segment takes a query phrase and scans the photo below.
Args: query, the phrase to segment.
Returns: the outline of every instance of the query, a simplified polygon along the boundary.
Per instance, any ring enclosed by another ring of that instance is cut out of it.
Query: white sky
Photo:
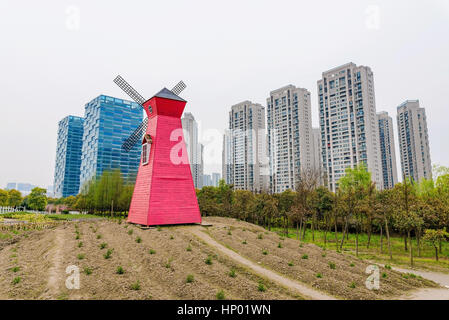
[[[206,173],[221,172],[221,137],[215,134],[219,149],[211,147],[211,130],[223,130],[226,126],[230,106],[247,99],[264,105],[270,91],[290,83],[310,90],[312,94],[313,125],[318,126],[316,82],[324,71],[348,62],[370,66],[374,73],[377,110],[387,110],[396,122],[396,106],[407,99],[419,99],[427,111],[432,162],[449,166],[448,92],[449,88],[449,0],[411,1],[400,0],[388,1],[230,1],[102,1],[60,0],[22,1],[0,0],[0,187],[5,187],[7,182],[27,182],[44,186],[53,185],[53,179],[58,121],[69,114],[83,116],[84,104],[100,94],[126,98],[111,80],[119,73],[147,98],[165,86],[170,88],[182,78],[189,87],[181,94],[188,102],[186,110],[191,112],[200,123],[206,148]]]

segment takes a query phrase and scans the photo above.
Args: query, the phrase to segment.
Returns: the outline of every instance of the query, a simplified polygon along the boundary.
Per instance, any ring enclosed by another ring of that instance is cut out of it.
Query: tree
[[[377,216],[380,221],[380,226],[382,226],[382,222],[384,224],[387,238],[387,242],[389,255],[391,260],[393,259],[391,245],[390,234],[390,230],[389,225],[392,218],[393,213],[394,209],[394,201],[393,192],[390,188],[389,190],[384,190],[377,193],[376,206],[376,210]],[[381,235],[381,254],[382,252],[382,233]]]
[[[343,207],[343,211],[345,214],[345,225],[343,231],[343,235],[340,247],[340,250],[342,250],[346,233],[348,232],[348,225],[350,220],[355,216],[356,228],[356,255],[358,255],[358,240],[362,222],[364,210],[360,210],[360,205],[367,193],[372,187],[371,174],[367,169],[364,163],[361,163],[354,168],[348,167],[345,171],[345,175],[339,181],[339,190],[341,191],[342,195],[340,203]]]
[[[234,192],[234,196],[233,215],[234,217],[241,220],[248,221],[251,217],[253,210],[255,199],[254,195],[252,192],[245,190],[237,190]]]
[[[45,208],[47,204],[46,189],[45,189],[37,187],[33,189],[32,190],[28,197],[28,204],[31,209],[41,211],[45,210]]]
[[[281,193],[282,194],[275,195],[278,201],[278,210],[279,214],[283,220],[284,232],[287,237],[288,234],[288,217],[289,219],[288,213],[290,212],[295,200],[295,192],[294,192],[289,189],[288,189]]]
[[[449,235],[446,231],[446,229],[440,229],[436,230],[430,229],[425,230],[425,231],[423,239],[429,242],[434,247],[435,251],[435,258],[437,262],[439,260],[438,253],[438,244],[445,240],[449,237]]]
[[[6,206],[8,203],[8,192],[6,190],[0,189],[0,206]]]
[[[334,201],[332,194],[326,187],[320,186],[315,190],[314,205],[314,209],[319,219],[324,219],[324,245],[326,248],[327,242],[327,233],[331,231],[332,225],[332,216],[333,218],[332,212]]]
[[[18,190],[12,189],[8,191],[8,206],[15,207],[19,206],[22,202],[22,197],[21,193]]]

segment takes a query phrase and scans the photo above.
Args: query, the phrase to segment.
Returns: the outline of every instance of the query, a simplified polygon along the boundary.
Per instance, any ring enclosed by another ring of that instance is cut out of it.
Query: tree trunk
[[[383,228],[381,223],[380,225],[380,252],[382,255],[383,251]]]
[[[343,235],[340,245],[340,250],[342,250],[344,242],[348,224],[348,219],[346,216],[344,229],[343,231]]]
[[[371,236],[371,229],[369,226],[367,231],[368,233],[367,248],[368,250],[370,246]]]
[[[315,239],[314,235],[315,227],[315,213],[313,216],[311,230],[312,228],[312,240],[314,243]]]
[[[442,254],[442,242],[443,241],[439,240],[439,253]]]
[[[335,218],[335,233],[334,231],[335,235],[335,238],[336,250],[338,250],[338,231],[337,222],[337,218]]]
[[[409,244],[410,260],[411,267],[413,267],[414,263],[413,258],[413,252],[412,241],[410,229],[407,234],[409,240]]]
[[[418,230],[416,233],[417,246],[418,250],[418,257],[421,257],[421,248],[420,237],[420,233]]]
[[[404,234],[404,251],[408,252],[406,251],[408,251],[407,242],[407,236],[408,235]]]
[[[438,251],[439,251],[437,246],[435,246],[435,257],[437,262],[439,259],[438,255]]]
[[[299,234],[299,241],[301,241],[302,230],[303,226],[303,222],[302,217],[300,221]]]
[[[296,230],[297,240],[299,240],[299,224],[300,223],[296,222]]]
[[[303,235],[302,236],[303,242],[304,240],[306,235],[307,225],[307,221],[304,221]]]
[[[388,248],[390,257],[390,260],[392,260],[392,254],[390,238],[388,224],[386,217],[385,220],[385,225],[387,237]]]
[[[358,251],[359,251],[358,249],[359,231],[357,227],[356,234],[356,255],[358,258]]]

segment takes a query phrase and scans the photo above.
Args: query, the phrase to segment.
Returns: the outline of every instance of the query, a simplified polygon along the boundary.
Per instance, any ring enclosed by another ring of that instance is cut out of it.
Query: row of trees
[[[380,233],[382,237],[380,245],[383,251],[383,236],[387,237],[387,246],[390,257],[393,258],[390,237],[392,233],[401,235],[404,239],[404,250],[409,251],[411,264],[413,264],[414,249],[412,243],[412,237],[416,237],[418,256],[421,255],[421,242],[425,241],[434,245],[436,260],[441,252],[441,246],[448,236],[445,229],[449,227],[449,169],[442,167],[435,168],[436,176],[434,180],[423,180],[417,183],[406,179],[390,190],[378,191],[364,165],[354,168],[348,168],[344,177],[340,178],[338,191],[334,193],[319,185],[320,173],[310,170],[302,173],[298,180],[295,192],[288,190],[280,194],[254,194],[248,191],[234,190],[222,181],[218,187],[205,187],[197,192],[200,209],[203,215],[214,215],[232,217],[261,225],[269,229],[274,225],[282,228],[287,232],[288,228],[295,227],[298,239],[303,240],[306,230],[311,230],[313,241],[317,229],[323,231],[325,246],[329,240],[327,236],[332,230],[335,238],[331,239],[337,250],[341,251],[350,231],[355,234],[355,251],[359,254],[359,237],[362,233],[367,236],[367,248],[371,246],[372,233]],[[343,234],[338,239],[338,232]]]
[[[25,197],[22,197],[22,195],[19,191],[14,189],[6,190],[0,189],[0,206],[17,207],[23,207],[27,209],[43,211],[46,207],[47,203],[46,189],[37,187],[32,189],[31,193]]]

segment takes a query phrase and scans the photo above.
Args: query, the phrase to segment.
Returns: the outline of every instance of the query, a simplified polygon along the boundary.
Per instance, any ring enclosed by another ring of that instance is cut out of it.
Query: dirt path
[[[227,248],[216,241],[200,229],[203,227],[192,228],[186,229],[212,247],[218,250],[237,262],[249,268],[256,273],[277,283],[290,289],[296,290],[302,295],[314,300],[336,300],[335,298],[325,294],[282,276],[251,261],[243,257],[237,253]]]
[[[61,263],[63,258],[62,253],[62,246],[64,242],[62,229],[55,229],[54,232],[54,247],[50,251],[48,257],[52,264],[48,271],[48,279],[46,291],[42,295],[40,298],[47,299],[55,299],[59,293],[59,286],[61,282]]]
[[[421,289],[414,291],[407,295],[400,297],[400,299],[407,300],[449,300],[449,274],[440,273],[436,272],[407,269],[393,267],[394,270],[404,273],[411,273],[433,281],[439,284],[445,288],[437,288]]]

